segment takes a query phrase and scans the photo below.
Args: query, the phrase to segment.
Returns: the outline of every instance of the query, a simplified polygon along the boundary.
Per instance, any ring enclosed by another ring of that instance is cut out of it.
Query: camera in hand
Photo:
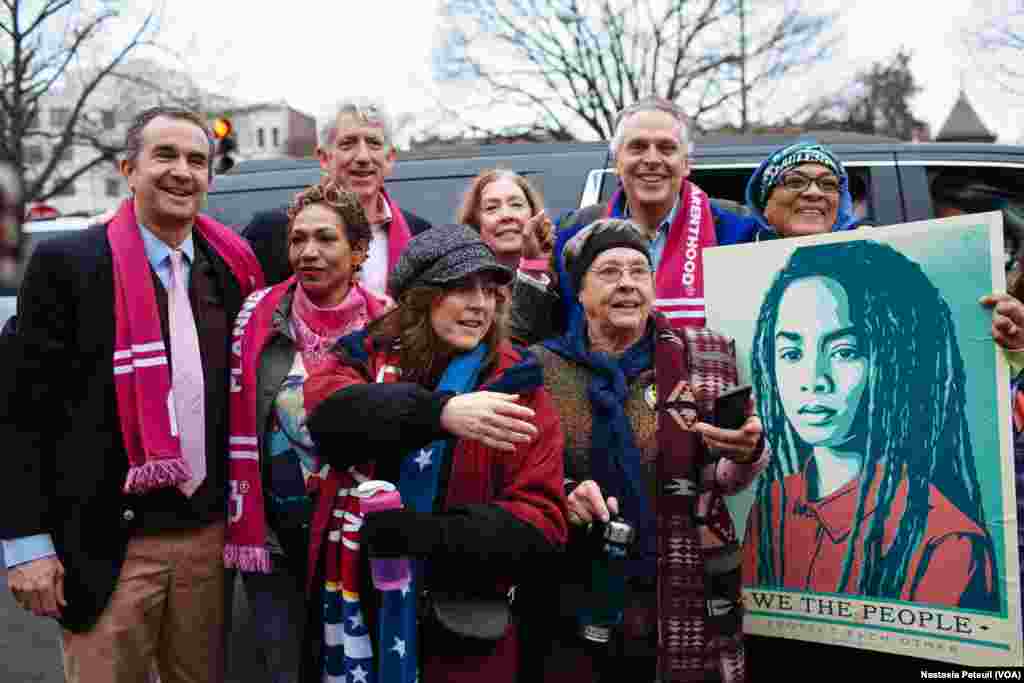
[[[591,537],[599,551],[609,558],[618,559],[624,559],[628,554],[630,548],[636,537],[635,529],[620,516],[615,516],[607,522],[594,521],[590,529]]]
[[[589,530],[591,564],[589,603],[581,619],[581,636],[589,642],[604,644],[609,641],[612,627],[621,621],[624,607],[626,589],[624,563],[636,538],[635,528],[618,515],[606,522],[594,520]]]

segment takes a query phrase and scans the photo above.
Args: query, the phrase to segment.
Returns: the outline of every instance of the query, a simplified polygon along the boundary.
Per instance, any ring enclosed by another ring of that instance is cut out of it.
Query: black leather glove
[[[434,553],[442,543],[443,535],[443,519],[431,513],[420,513],[403,509],[379,511],[367,514],[360,532],[360,543],[370,557],[428,556]]]

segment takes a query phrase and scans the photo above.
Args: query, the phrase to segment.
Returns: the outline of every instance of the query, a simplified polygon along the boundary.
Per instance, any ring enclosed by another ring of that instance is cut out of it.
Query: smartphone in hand
[[[737,430],[741,428],[748,418],[747,410],[752,391],[751,385],[747,384],[731,388],[718,396],[714,403],[714,426],[724,429]]]

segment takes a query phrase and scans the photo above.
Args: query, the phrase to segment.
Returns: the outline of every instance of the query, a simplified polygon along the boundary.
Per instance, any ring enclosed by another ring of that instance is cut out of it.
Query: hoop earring
[[[366,255],[361,252],[358,252],[352,256],[351,260],[351,264],[352,272],[355,274],[359,273],[363,270],[363,266],[366,260]]]

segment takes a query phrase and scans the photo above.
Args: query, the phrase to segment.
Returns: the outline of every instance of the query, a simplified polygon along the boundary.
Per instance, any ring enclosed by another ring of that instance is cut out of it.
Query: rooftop
[[[994,142],[997,138],[985,125],[967,98],[965,91],[961,90],[958,98],[954,106],[936,138],[937,141],[950,142]]]

